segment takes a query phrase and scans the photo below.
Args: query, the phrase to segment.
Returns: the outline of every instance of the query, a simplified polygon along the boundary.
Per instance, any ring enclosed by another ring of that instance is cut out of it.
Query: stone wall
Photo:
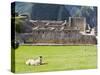
[[[33,33],[29,34],[23,34],[24,38],[22,39],[24,39],[24,43],[31,43],[35,44],[36,43],[46,43],[50,44],[48,43],[57,44],[61,44],[72,45],[87,44],[97,44],[97,40],[96,40],[95,36],[89,35],[82,35],[79,33],[77,32],[79,31],[73,30],[71,31],[69,30],[65,31],[34,31]]]
[[[86,18],[82,17],[70,17],[69,19],[69,23],[70,27],[72,27],[74,29],[79,29],[81,31],[85,31],[86,25]]]

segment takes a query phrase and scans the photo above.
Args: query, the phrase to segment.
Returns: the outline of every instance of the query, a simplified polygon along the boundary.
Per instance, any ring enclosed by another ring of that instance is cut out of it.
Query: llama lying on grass
[[[26,61],[26,65],[32,65],[33,66],[42,65],[42,56],[37,57],[39,58],[33,59],[29,59]]]

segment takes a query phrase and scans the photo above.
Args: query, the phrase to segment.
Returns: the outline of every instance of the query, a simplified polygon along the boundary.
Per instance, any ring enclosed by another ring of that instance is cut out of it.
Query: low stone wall
[[[70,32],[66,31],[68,32],[64,31],[66,32],[62,31],[54,31],[48,32],[50,31],[44,32],[43,32],[39,31],[41,32],[36,32],[28,34],[19,34],[24,37],[20,37],[22,38],[24,43],[28,44],[29,43],[33,44],[38,43],[44,43],[48,44],[46,43],[51,44],[62,44],[71,45],[86,44],[97,44],[97,40],[95,36],[89,35],[82,35],[79,33],[76,32],[78,31],[68,31]]]

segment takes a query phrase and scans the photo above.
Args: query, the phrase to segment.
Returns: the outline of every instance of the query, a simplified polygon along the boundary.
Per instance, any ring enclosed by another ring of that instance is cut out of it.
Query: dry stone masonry
[[[82,17],[69,17],[69,18],[68,22],[67,20],[59,21],[43,20],[30,20],[30,21],[32,24],[32,32],[30,33],[25,33],[19,34],[20,40],[23,41],[24,44],[39,44],[37,43],[46,44],[56,44],[60,45],[58,44],[69,45],[76,45],[91,44],[96,44],[97,42],[96,36],[95,33],[95,29],[94,31],[94,35],[93,33],[92,35],[93,31],[89,30],[91,29],[86,27],[89,27],[86,22],[86,18]],[[85,32],[87,31],[91,31],[89,33]]]

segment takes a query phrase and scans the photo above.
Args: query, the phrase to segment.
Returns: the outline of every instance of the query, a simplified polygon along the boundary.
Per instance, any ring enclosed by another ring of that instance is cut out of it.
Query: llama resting
[[[43,61],[42,63],[42,56],[37,57],[39,58],[33,59],[29,59],[26,61],[26,65],[32,65],[33,66],[42,65]]]

